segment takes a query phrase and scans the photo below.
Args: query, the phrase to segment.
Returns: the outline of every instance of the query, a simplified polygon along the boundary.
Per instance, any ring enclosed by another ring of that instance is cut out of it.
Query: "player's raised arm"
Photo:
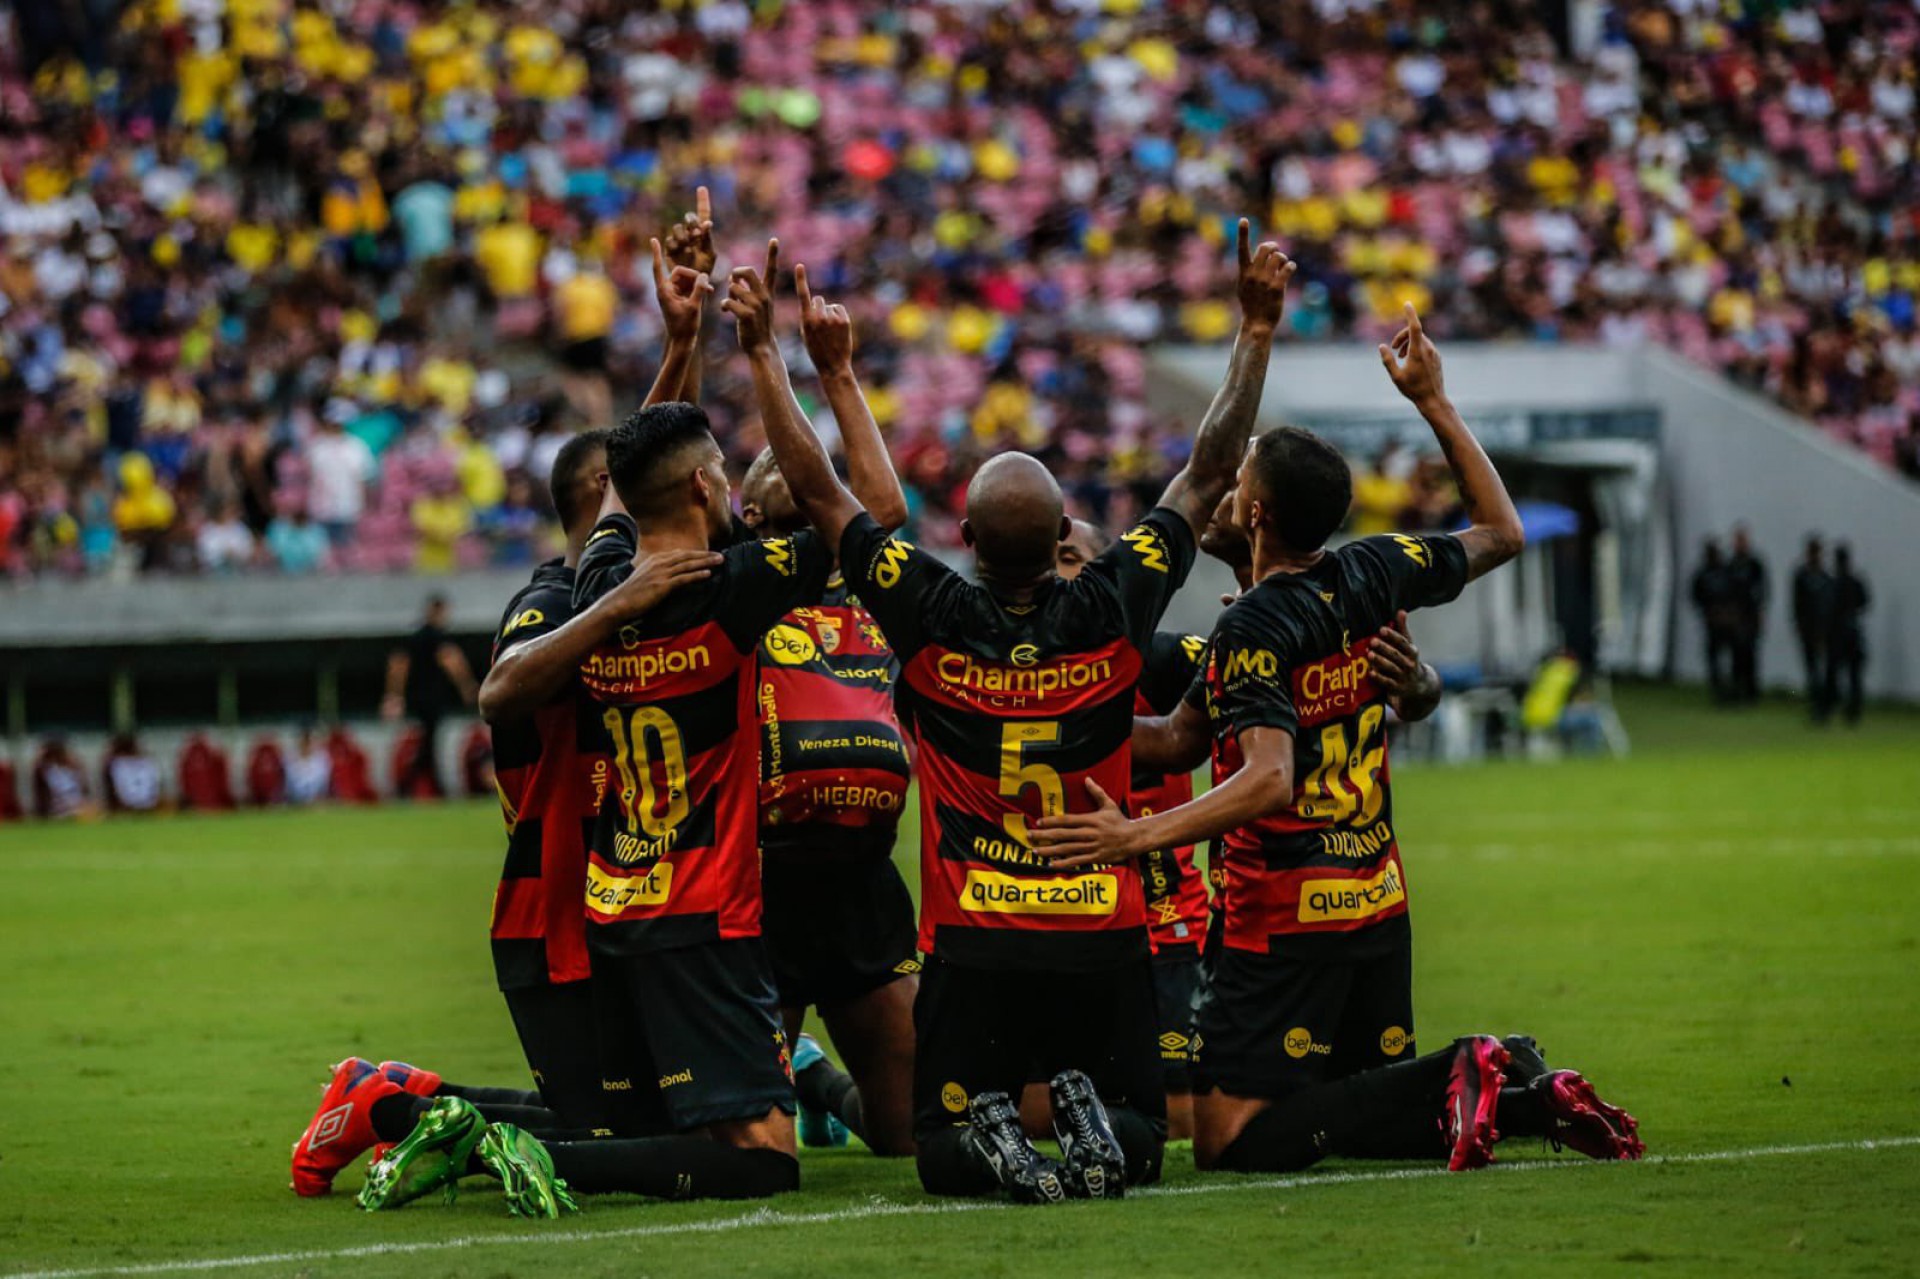
[[[1524,532],[1514,504],[1492,463],[1444,392],[1440,353],[1424,332],[1416,309],[1409,303],[1404,306],[1406,324],[1390,341],[1378,348],[1382,363],[1397,388],[1416,407],[1435,434],[1463,496],[1471,525],[1457,536],[1467,553],[1467,579],[1472,580],[1515,557],[1524,546]]]
[[[844,305],[832,304],[810,291],[805,264],[797,264],[793,273],[802,311],[802,338],[820,379],[823,393],[838,422],[846,452],[849,488],[883,529],[895,530],[907,521],[906,499],[875,420],[853,369],[854,333],[850,315]]]
[[[699,392],[699,337],[705,300],[714,291],[709,275],[686,266],[674,266],[669,272],[661,241],[653,238],[651,246],[656,294],[663,316],[666,340],[660,369],[644,403],[648,405],[678,401],[694,402]]]
[[[836,475],[829,456],[796,399],[773,332],[774,312],[771,283],[778,270],[779,242],[770,240],[763,272],[747,266],[733,269],[723,310],[735,318],[739,343],[747,356],[766,438],[797,505],[828,546],[838,547],[845,529],[864,508]]]
[[[1207,525],[1221,499],[1232,489],[1261,402],[1273,338],[1283,313],[1285,290],[1297,267],[1272,241],[1251,249],[1251,224],[1243,217],[1237,227],[1241,323],[1230,358],[1227,376],[1201,422],[1188,463],[1169,485],[1159,504],[1183,513],[1197,537]]]
[[[1436,668],[1422,660],[1408,628],[1408,613],[1402,608],[1392,624],[1380,628],[1368,653],[1369,675],[1388,697],[1395,712],[1403,722],[1415,722],[1427,718],[1438,708],[1444,688]]]

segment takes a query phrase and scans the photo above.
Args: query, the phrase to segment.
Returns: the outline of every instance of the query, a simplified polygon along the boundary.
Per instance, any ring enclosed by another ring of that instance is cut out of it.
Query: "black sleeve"
[[[848,588],[875,619],[902,663],[908,661],[927,640],[927,621],[936,594],[958,575],[939,559],[890,534],[864,510],[847,525],[840,546],[840,564]]]
[[[1207,643],[1204,636],[1162,631],[1156,632],[1146,653],[1145,668],[1140,687],[1155,715],[1170,715],[1193,683],[1203,664]]]
[[[632,574],[632,562],[637,546],[637,527],[628,515],[615,513],[605,516],[596,526],[585,545],[576,572],[573,600],[575,612],[581,611],[611,591]]]
[[[1083,574],[1106,580],[1117,590],[1129,639],[1144,653],[1169,603],[1186,580],[1195,559],[1194,535],[1186,518],[1168,508],[1157,507],[1086,566]]]
[[[1219,690],[1215,701],[1219,721],[1235,734],[1262,727],[1297,733],[1298,717],[1290,686],[1292,654],[1281,650],[1280,639],[1260,624],[1256,613],[1239,603],[1226,610],[1212,640],[1212,661],[1217,665]]]
[[[1353,544],[1353,553],[1364,558],[1369,566],[1369,576],[1376,576],[1381,583],[1384,609],[1390,614],[1400,609],[1413,610],[1447,603],[1458,597],[1468,579],[1468,562],[1464,545],[1452,534],[1430,535],[1391,534],[1364,538]]]
[[[492,647],[490,662],[496,663],[514,646],[554,632],[571,617],[571,599],[558,585],[536,582],[528,585],[515,595],[504,613]]]
[[[725,550],[714,617],[740,652],[751,651],[782,616],[797,607],[818,601],[833,568],[832,553],[822,538],[810,530],[803,530],[788,537],[737,544]]]

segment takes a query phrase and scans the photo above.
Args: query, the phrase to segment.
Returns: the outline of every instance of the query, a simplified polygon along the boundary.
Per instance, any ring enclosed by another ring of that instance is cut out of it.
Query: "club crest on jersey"
[[[1165,555],[1164,547],[1158,534],[1150,527],[1141,525],[1123,534],[1121,540],[1132,548],[1139,554],[1143,567],[1163,573],[1170,573],[1170,567]]]
[[[842,631],[841,618],[833,615],[818,615],[812,619],[818,636],[820,648],[827,653],[835,653],[840,649]]]

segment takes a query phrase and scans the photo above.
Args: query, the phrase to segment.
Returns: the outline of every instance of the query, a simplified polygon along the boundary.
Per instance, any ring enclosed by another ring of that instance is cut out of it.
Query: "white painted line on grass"
[[[15,1272],[0,1279],[84,1279],[88,1276],[133,1276],[199,1272],[234,1268],[418,1254],[499,1245],[584,1243],[681,1235],[717,1234],[765,1226],[823,1225],[904,1216],[934,1216],[968,1212],[1017,1210],[1003,1201],[975,1200],[914,1203],[877,1202],[838,1210],[787,1214],[768,1206],[734,1216],[692,1222],[662,1223],[601,1230],[557,1229],[510,1235],[471,1235],[445,1239],[88,1268]],[[1133,1197],[1152,1198],[1417,1180],[1451,1175],[1438,1166],[1371,1171],[1312,1173],[1273,1178],[1239,1178],[1135,1191]],[[1838,1152],[1859,1152],[1920,1147],[1920,1135],[1650,1156],[1639,1162],[1643,1165],[1676,1165]],[[1509,1176],[1548,1171],[1606,1166],[1581,1158],[1496,1164],[1487,1172]]]

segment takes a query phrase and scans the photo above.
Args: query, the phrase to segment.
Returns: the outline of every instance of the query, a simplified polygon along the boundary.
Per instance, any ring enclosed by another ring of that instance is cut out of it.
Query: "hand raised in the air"
[[[682,219],[669,227],[665,236],[665,256],[675,267],[685,267],[697,272],[711,273],[718,259],[713,240],[710,194],[707,186],[697,187],[695,210],[684,215]]]
[[[845,306],[831,303],[810,291],[805,264],[797,264],[794,270],[796,288],[802,309],[802,336],[805,347],[817,371],[822,374],[844,370],[851,367],[855,341],[852,321]]]
[[[1248,219],[1241,218],[1237,230],[1237,251],[1239,267],[1238,297],[1245,322],[1271,329],[1277,328],[1283,313],[1285,291],[1297,268],[1275,242],[1265,240],[1255,250],[1251,246],[1251,226]]]
[[[703,550],[676,549],[645,554],[636,559],[633,572],[605,596],[607,611],[621,622],[632,621],[657,605],[679,587],[708,578],[725,557],[715,552]]]
[[[750,267],[737,267],[731,272],[727,299],[722,303],[722,309],[735,318],[741,350],[751,353],[776,348],[774,333],[774,303],[771,289],[779,269],[779,240],[769,239],[763,272]]]
[[[1134,847],[1135,824],[1112,798],[1095,781],[1088,779],[1084,786],[1097,805],[1091,812],[1052,815],[1029,822],[1032,852],[1059,868],[1071,868],[1116,862],[1140,855],[1144,850]]]
[[[656,292],[668,339],[686,342],[698,339],[705,300],[714,290],[708,273],[685,266],[675,266],[668,272],[661,242],[657,237],[651,241]]]
[[[1411,303],[1405,303],[1402,308],[1406,323],[1389,342],[1378,347],[1382,362],[1394,384],[1407,399],[1417,405],[1428,403],[1445,396],[1440,355],[1432,341],[1426,337],[1419,316]]]

